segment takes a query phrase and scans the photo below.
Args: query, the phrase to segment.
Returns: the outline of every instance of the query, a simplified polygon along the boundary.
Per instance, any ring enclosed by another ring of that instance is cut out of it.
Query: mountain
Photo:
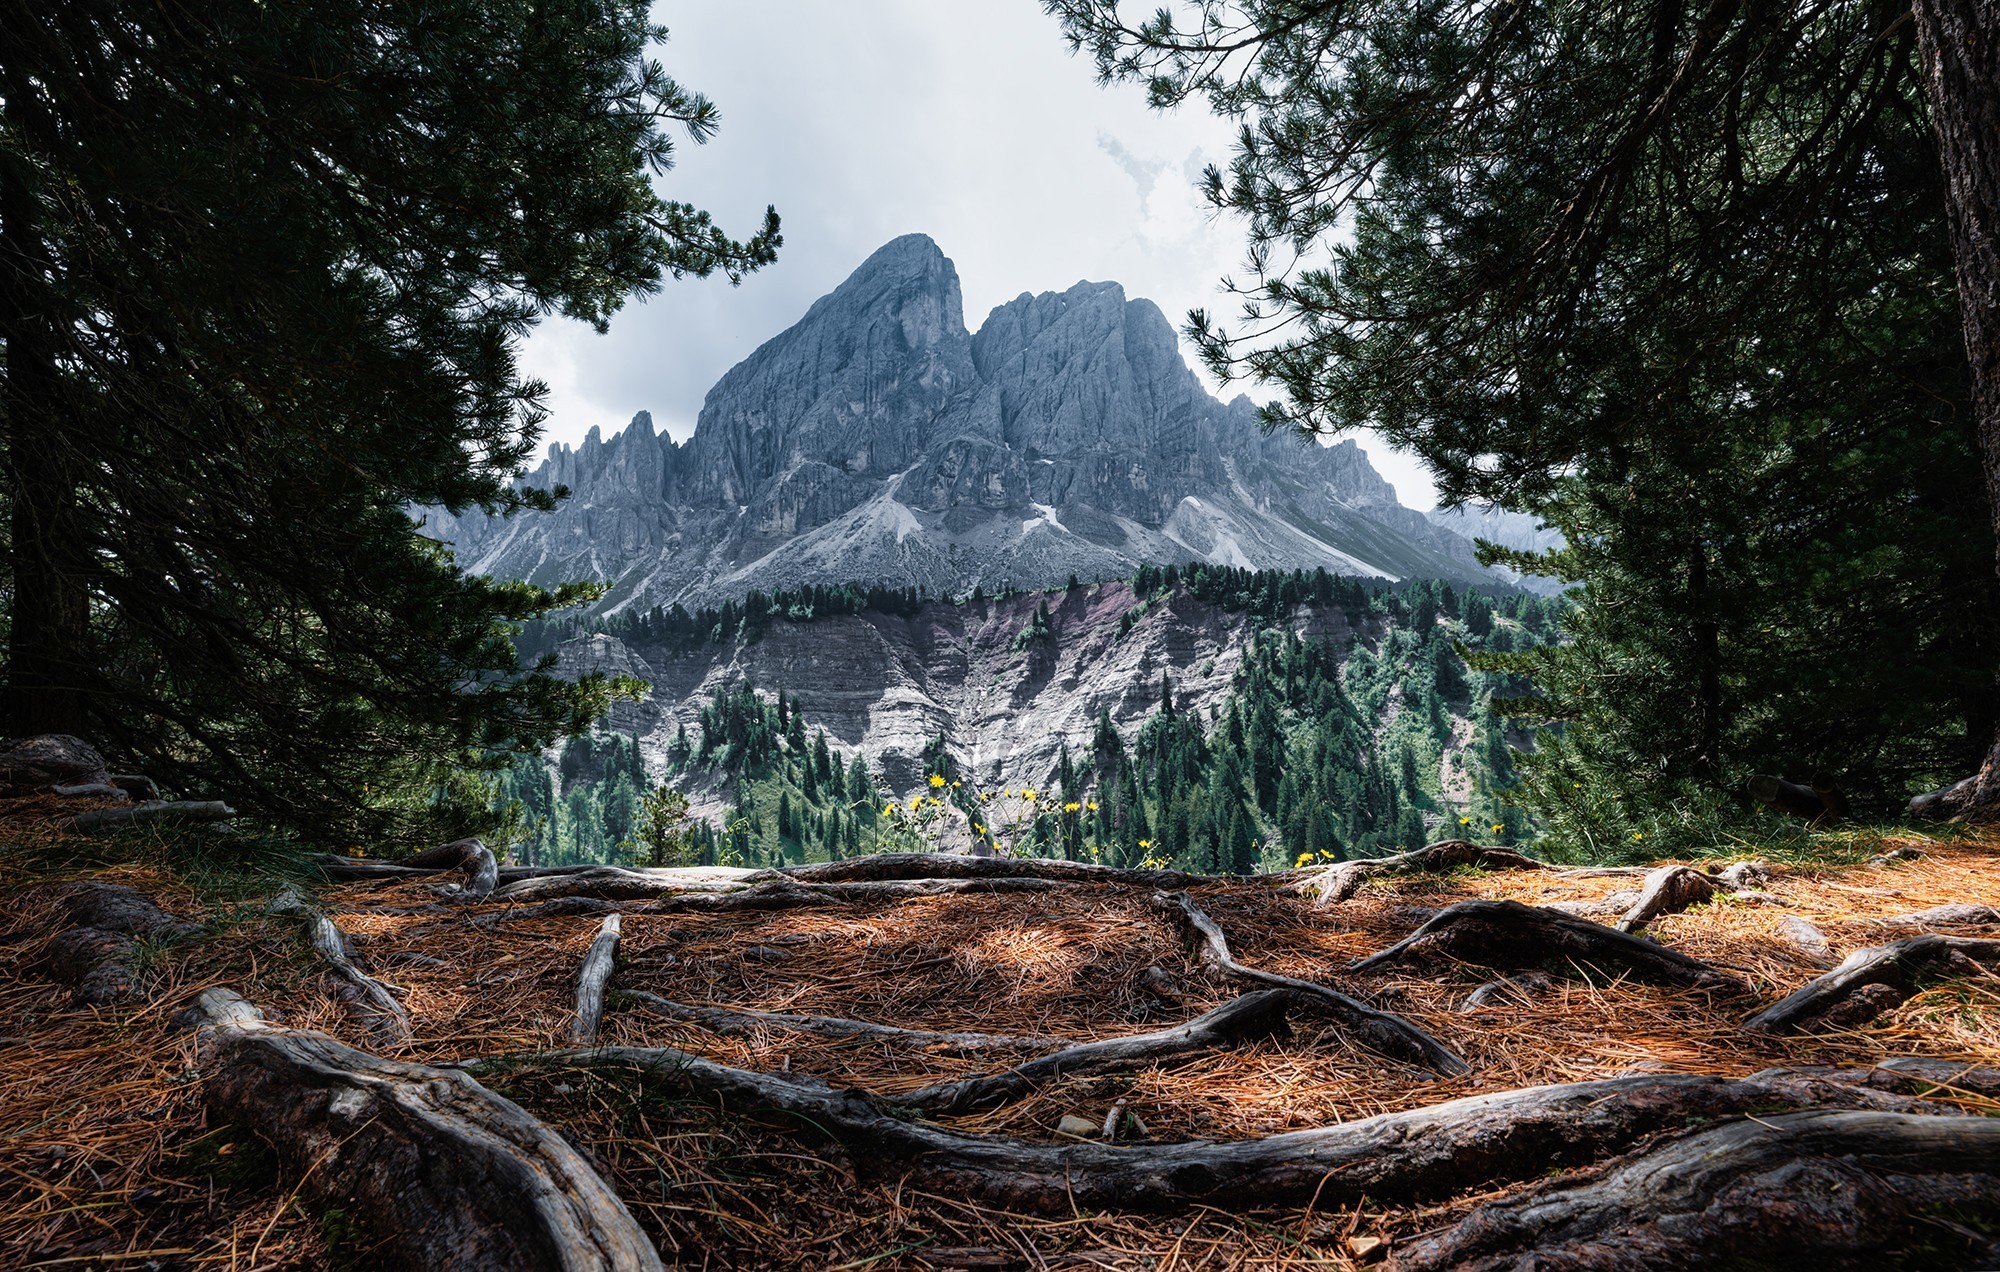
[[[1536,516],[1489,506],[1463,506],[1458,508],[1433,510],[1426,515],[1434,525],[1470,540],[1483,540],[1503,547],[1541,553],[1564,545],[1563,534],[1546,526]],[[1507,566],[1494,566],[1491,573],[1524,589],[1545,595],[1556,595],[1563,589],[1560,583],[1545,576],[1523,575]]]
[[[1182,360],[1174,331],[1158,307],[1109,283],[1081,283],[1062,293],[1025,294],[994,309],[975,335],[965,327],[956,268],[926,235],[889,242],[794,325],[759,348],[712,387],[687,443],[657,432],[646,411],[608,441],[594,428],[580,447],[556,446],[526,482],[574,492],[557,512],[497,519],[432,511],[428,524],[473,570],[545,583],[596,578],[613,584],[602,611],[702,602],[843,579],[958,595],[973,589],[1129,577],[1140,563],[1212,563],[1254,568],[1316,568],[1356,576],[1502,582],[1476,564],[1468,539],[1403,506],[1353,442],[1327,446],[1260,432],[1250,400],[1218,401]]]

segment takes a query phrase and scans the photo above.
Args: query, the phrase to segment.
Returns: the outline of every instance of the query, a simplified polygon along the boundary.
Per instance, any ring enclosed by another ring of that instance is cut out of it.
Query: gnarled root
[[[1132,1069],[1161,1059],[1210,1050],[1283,1032],[1287,1027],[1286,1010],[1299,999],[1297,991],[1275,988],[1246,994],[1182,1025],[1145,1034],[1077,1044],[1028,1061],[1004,1072],[928,1087],[894,1099],[898,1105],[946,1113],[961,1112],[1006,1102],[1058,1078]]]
[[[1615,927],[1624,932],[1636,932],[1656,918],[1709,902],[1719,890],[1716,883],[1703,873],[1683,865],[1670,865],[1659,868],[1647,876],[1637,899],[1618,921]]]
[[[651,1243],[614,1192],[566,1142],[520,1108],[461,1072],[390,1061],[348,1047],[325,1035],[270,1026],[250,1004],[226,989],[201,994],[194,1015],[201,1024],[206,1100],[211,1117],[245,1126],[274,1147],[305,1193],[324,1203],[339,1204],[370,1231],[369,1265],[431,1269],[537,1268],[582,1272],[650,1272],[662,1266]]]
[[[443,893],[450,900],[462,902],[482,901],[492,894],[499,883],[500,869],[494,854],[478,838],[468,838],[455,841],[408,857],[398,864],[408,868],[449,871],[462,870],[468,876],[465,884],[453,887]]]
[[[1218,877],[1192,874],[1177,870],[1127,869],[1082,862],[1028,857],[980,857],[940,853],[896,853],[872,855],[782,868],[783,875],[799,882],[825,883],[929,879],[972,879],[1033,878],[1060,882],[1116,884],[1156,888],[1177,888],[1218,881]]]
[[[1350,965],[1349,972],[1365,972],[1439,956],[1496,968],[1528,968],[1559,959],[1624,967],[1640,975],[1677,985],[1742,990],[1740,982],[1718,968],[1627,933],[1560,912],[1510,901],[1470,900],[1449,906],[1398,943]]]
[[[627,1071],[640,1083],[708,1094],[736,1113],[776,1118],[843,1143],[859,1169],[906,1173],[920,1185],[1024,1210],[1067,1213],[1075,1206],[1128,1210],[1177,1209],[1192,1205],[1350,1204],[1364,1197],[1381,1204],[1439,1196],[1542,1175],[1554,1168],[1587,1164],[1658,1133],[1697,1121],[1810,1106],[1922,1111],[1936,1106],[1859,1087],[1794,1076],[1731,1079],[1686,1075],[1648,1075],[1481,1095],[1342,1124],[1244,1141],[1129,1145],[1029,1143],[957,1132],[898,1116],[896,1107],[862,1093],[791,1076],[750,1072],[668,1049],[607,1047],[497,1058],[468,1065],[478,1072],[508,1069]]]
[[[1922,1248],[1931,1267],[1991,1267],[2000,1256],[2000,1236],[1952,1221],[1950,1217],[2000,1214],[2000,1120],[1887,1112],[1815,1110],[1748,1119],[1666,1141],[1573,1181],[1556,1182],[1482,1207],[1450,1231],[1404,1250],[1392,1264],[1400,1272],[1518,1268],[1604,1269],[1711,1267],[1720,1261],[1744,1266],[1870,1268]]]
[[[1456,838],[1385,858],[1351,860],[1308,873],[1295,885],[1300,891],[1316,895],[1321,903],[1334,903],[1348,900],[1369,880],[1387,875],[1419,872],[1442,873],[1465,865],[1492,869],[1548,871],[1549,864],[1508,849],[1480,846]]]
[[[674,1002],[646,991],[619,990],[616,997],[633,1002],[660,1018],[695,1024],[711,1032],[726,1035],[753,1035],[773,1030],[800,1032],[831,1038],[887,1041],[947,1053],[967,1053],[1029,1049],[1064,1044],[1065,1039],[1034,1035],[998,1035],[974,1032],[919,1030],[844,1018],[789,1014]]]
[[[1848,1027],[1864,1023],[1915,994],[1925,978],[1960,965],[2000,963],[2000,941],[1926,934],[1855,952],[1834,969],[1746,1021],[1745,1028],[1773,1033]]]
[[[604,918],[599,931],[588,950],[579,974],[574,1015],[569,1036],[573,1042],[587,1044],[595,1041],[601,1024],[605,991],[613,971],[622,931],[622,916],[614,913]]]
[[[273,913],[291,915],[306,923],[310,943],[353,994],[349,1004],[382,1039],[394,1042],[407,1042],[413,1028],[405,1009],[388,987],[365,973],[353,962],[344,936],[332,920],[312,906],[295,890],[288,887],[267,907]]]
[[[1236,978],[1290,990],[1307,996],[1329,1010],[1369,1048],[1393,1058],[1419,1064],[1448,1076],[1469,1072],[1469,1065],[1450,1048],[1402,1017],[1375,1009],[1356,999],[1318,983],[1247,967],[1234,960],[1222,929],[1184,892],[1153,894],[1151,905],[1171,918],[1196,945],[1203,963]]]

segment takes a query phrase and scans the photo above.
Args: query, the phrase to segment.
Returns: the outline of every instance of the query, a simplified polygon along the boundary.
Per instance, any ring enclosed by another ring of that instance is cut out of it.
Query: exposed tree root
[[[1470,900],[1448,907],[1400,942],[1350,965],[1349,972],[1364,972],[1439,956],[1496,968],[1536,967],[1557,960],[1616,965],[1670,984],[1742,991],[1741,983],[1718,968],[1630,934],[1563,913],[1510,901]]]
[[[397,1042],[408,1042],[412,1032],[411,1022],[401,1003],[385,985],[366,974],[353,962],[343,935],[331,919],[312,906],[295,890],[288,888],[269,905],[270,912],[298,917],[306,924],[310,943],[353,994],[348,1003],[382,1039]]]
[[[564,897],[537,904],[502,909],[475,916],[471,921],[478,927],[489,927],[503,923],[555,917],[569,917],[581,915],[595,916],[626,912],[617,902],[588,897]]]
[[[1456,838],[1385,858],[1349,860],[1308,874],[1297,883],[1298,890],[1316,895],[1321,903],[1334,903],[1351,899],[1368,880],[1387,875],[1411,873],[1441,873],[1467,865],[1496,870],[1551,870],[1549,864],[1509,849],[1479,846]]]
[[[500,868],[494,855],[478,838],[466,838],[405,858],[400,864],[406,867],[449,871],[462,870],[467,874],[467,882],[444,893],[451,901],[476,902],[486,899],[495,889],[500,879]]]
[[[1946,904],[1909,914],[1873,920],[1874,925],[1883,927],[1924,928],[1943,926],[1987,926],[2000,924],[2000,908],[1970,904]]]
[[[1845,1084],[1792,1076],[1728,1079],[1689,1075],[1648,1075],[1476,1096],[1332,1126],[1243,1141],[1120,1145],[1089,1143],[1043,1145],[955,1132],[896,1115],[896,1108],[858,1091],[837,1089],[806,1079],[745,1071],[669,1049],[605,1047],[497,1058],[467,1065],[480,1073],[511,1068],[629,1070],[640,1083],[709,1094],[738,1114],[772,1117],[841,1142],[861,1171],[904,1171],[919,1185],[1029,1211],[1070,1212],[1075,1206],[1133,1211],[1243,1205],[1390,1203],[1445,1195],[1542,1175],[1554,1168],[1587,1164],[1665,1130],[1728,1116],[1814,1106],[1934,1112],[1938,1106]]]
[[[697,1024],[714,1033],[729,1035],[753,1035],[772,1030],[786,1030],[839,1039],[860,1038],[888,1041],[949,1053],[1023,1050],[1064,1044],[1067,1040],[1048,1036],[987,1034],[974,1032],[918,1030],[843,1018],[797,1015],[674,1002],[644,991],[620,990],[613,992],[614,1001],[631,1000],[659,1017]]]
[[[605,991],[613,971],[622,930],[622,917],[614,912],[603,919],[599,932],[589,948],[579,973],[574,1016],[570,1032],[571,1041],[582,1044],[594,1043],[600,1027]]]
[[[385,1060],[345,1046],[325,1035],[270,1026],[252,1006],[228,990],[208,990],[197,1001],[210,1117],[246,1126],[274,1148],[298,1181],[298,1189],[323,1204],[338,1205],[374,1239],[366,1255],[370,1266],[439,1269],[537,1268],[582,1272],[649,1272],[662,1266],[653,1245],[614,1192],[566,1142],[513,1103],[487,1090],[465,1073]]]
[[[645,913],[701,912],[706,913],[814,908],[887,903],[913,898],[965,894],[990,894],[1052,891],[1071,886],[1065,882],[1034,877],[1004,877],[996,878],[922,879],[801,885],[784,878],[731,893],[666,896],[642,908]]]
[[[1657,869],[1647,876],[1637,899],[1615,924],[1621,932],[1636,932],[1656,918],[1709,902],[1720,889],[1715,881],[1698,870],[1682,865],[1668,865]]]
[[[2000,941],[1927,934],[1853,952],[1834,969],[1746,1021],[1745,1028],[1772,1033],[1790,1033],[1807,1029],[1848,1027],[1865,1022],[1912,996],[1926,979],[1956,967],[2000,962]]]
[[[979,857],[941,853],[903,853],[874,855],[781,868],[786,877],[803,882],[827,883],[927,879],[979,879],[1032,878],[1064,882],[1117,884],[1155,888],[1178,888],[1219,881],[1223,877],[1198,875],[1176,870],[1125,869],[1090,863],[1027,857]]]
[[[962,1112],[1006,1102],[1057,1078],[1131,1069],[1176,1056],[1210,1050],[1283,1033],[1287,1027],[1286,1012],[1300,998],[1296,990],[1274,989],[1249,993],[1177,1027],[1139,1035],[1082,1043],[1030,1060],[1004,1072],[928,1087],[893,1099],[898,1105],[945,1113]]]
[[[1511,976],[1505,976],[1482,984],[1469,993],[1459,1009],[1460,1014],[1469,1014],[1510,998],[1524,1003],[1532,1001],[1531,995],[1552,988],[1553,983],[1548,976],[1538,971],[1531,970]]]
[[[1394,1259],[1399,1272],[1533,1268],[1616,1270],[1729,1266],[1849,1269],[1904,1265],[1919,1250],[1923,1267],[1991,1267],[2000,1256],[2000,1235],[1952,1220],[2000,1214],[2000,1122],[1985,1118],[1816,1110],[1744,1120],[1662,1142],[1578,1180],[1557,1182],[1483,1206],[1449,1232],[1420,1242]]]
[[[533,902],[578,895],[606,900],[646,900],[683,893],[734,891],[758,882],[783,878],[772,871],[751,871],[726,867],[693,867],[634,869],[612,866],[599,866],[563,873],[542,873],[505,882],[491,895],[494,900]]]
[[[140,940],[164,941],[199,931],[199,926],[176,919],[139,892],[121,885],[85,883],[62,886],[68,894],[61,913],[65,927],[48,946],[40,969],[54,979],[72,987],[77,1004],[97,1006],[127,1001],[137,995],[139,977],[133,962]]]
[[[1780,933],[1785,941],[1811,961],[1823,967],[1832,967],[1835,962],[1832,947],[1823,933],[1810,922],[1800,916],[1787,916],[1779,925]]]
[[[1222,929],[1184,892],[1154,893],[1150,904],[1170,917],[1196,944],[1202,961],[1217,970],[1245,980],[1304,993],[1326,1007],[1368,1047],[1393,1058],[1419,1064],[1448,1076],[1470,1071],[1465,1061],[1442,1043],[1402,1017],[1373,1008],[1356,999],[1317,983],[1247,967],[1234,960]]]
[[[1967,1094],[1988,1099],[2000,1099],[2000,1070],[1932,1057],[1898,1057],[1865,1067],[1814,1067],[1794,1066],[1787,1070],[1771,1071],[1766,1075],[1785,1072],[1828,1079],[1900,1094],[1927,1097],[1943,1094]]]

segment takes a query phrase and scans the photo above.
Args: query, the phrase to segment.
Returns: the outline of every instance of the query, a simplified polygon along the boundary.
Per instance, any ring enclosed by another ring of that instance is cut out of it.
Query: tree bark
[[[1397,964],[1438,956],[1495,968],[1533,968],[1557,958],[1619,966],[1650,978],[1682,986],[1742,991],[1739,981],[1711,965],[1633,935],[1560,912],[1510,901],[1472,900],[1447,907],[1400,942],[1348,966],[1349,972],[1366,972]]]
[[[1321,903],[1336,903],[1351,899],[1368,880],[1384,875],[1421,872],[1442,873],[1465,865],[1490,869],[1544,871],[1552,869],[1548,864],[1510,849],[1480,846],[1456,838],[1385,858],[1349,860],[1308,874],[1296,885],[1299,890],[1316,894]]]
[[[1914,0],[1912,14],[1947,190],[1947,206],[1966,347],[1972,373],[1973,405],[1996,540],[1996,569],[2000,569],[2000,0]],[[1953,815],[1980,822],[2000,821],[2000,730],[1973,785],[1922,807],[1926,796],[1912,803],[1914,815]]]
[[[1244,966],[1234,959],[1222,929],[1183,892],[1153,894],[1151,905],[1172,919],[1196,944],[1202,962],[1219,971],[1249,981],[1295,991],[1325,1006],[1367,1046],[1388,1057],[1419,1064],[1447,1077],[1469,1072],[1470,1066],[1450,1048],[1402,1017],[1376,1009],[1350,996],[1317,983]]]
[[[615,966],[616,954],[622,933],[622,917],[615,913],[604,918],[599,931],[588,950],[579,973],[574,1016],[570,1032],[570,1041],[581,1044],[595,1042],[601,1024],[605,991]]]
[[[893,1099],[894,1104],[944,1113],[963,1112],[1013,1100],[1057,1078],[1133,1069],[1161,1059],[1211,1050],[1284,1032],[1287,1027],[1286,1012],[1301,996],[1295,990],[1277,989],[1252,992],[1181,1025],[1145,1034],[1080,1043],[1028,1061],[1006,1071],[923,1088]]]
[[[1024,1050],[1062,1044],[1067,1040],[1049,1036],[1027,1035],[1000,1035],[960,1031],[920,1030],[845,1018],[799,1015],[675,1002],[642,990],[618,990],[621,998],[630,1000],[649,1012],[666,1019],[695,1024],[717,1034],[742,1036],[781,1030],[807,1033],[830,1038],[887,1041],[949,1054]]]
[[[859,1171],[881,1174],[903,1173],[924,1187],[1028,1211],[1069,1214],[1079,1207],[1124,1210],[1179,1210],[1194,1205],[1264,1208],[1310,1202],[1317,1205],[1388,1204],[1471,1191],[1599,1160],[1658,1133],[1702,1121],[1808,1107],[1883,1109],[1896,1112],[1937,1112],[1939,1105],[1838,1082],[1780,1074],[1737,1079],[1655,1074],[1474,1096],[1341,1124],[1243,1141],[1146,1144],[1037,1144],[951,1131],[898,1115],[896,1107],[853,1089],[836,1089],[809,1079],[741,1070],[671,1049],[608,1047],[477,1060],[466,1066],[482,1074],[511,1068],[629,1070],[641,1084],[710,1095],[732,1111],[778,1117],[844,1144]]]
[[[1647,877],[1639,897],[1617,922],[1618,931],[1638,932],[1654,919],[1709,902],[1720,889],[1710,877],[1690,867],[1679,865],[1662,866]]]
[[[1746,1029],[1781,1034],[1816,1028],[1849,1027],[1864,1023],[1915,994],[1925,978],[1953,965],[2000,964],[2000,941],[1929,934],[1900,940],[1884,946],[1854,951],[1840,965],[1745,1022]]]
[[[340,1206],[374,1238],[364,1257],[368,1266],[419,1269],[559,1269],[565,1272],[654,1272],[662,1266],[653,1246],[620,1199],[569,1144],[519,1107],[461,1072],[386,1060],[349,1048],[323,1034],[269,1026],[255,1008],[228,990],[203,992],[192,1015],[202,1029],[206,1103],[213,1119],[245,1125],[274,1148],[303,1193],[322,1204]]]
[[[294,916],[306,923],[311,946],[327,961],[335,975],[347,984],[352,995],[351,1005],[379,1037],[388,1042],[407,1042],[412,1034],[412,1024],[401,1003],[385,985],[365,973],[352,961],[344,936],[330,918],[316,909],[294,890],[288,888],[268,906],[272,913]]]
[[[1813,1111],[1749,1119],[1665,1141],[1576,1181],[1558,1181],[1482,1207],[1447,1233],[1421,1241],[1394,1259],[1395,1272],[1488,1272],[1529,1267],[1616,1272],[1631,1268],[1804,1267],[1839,1269],[1903,1266],[1920,1249],[1925,1267],[1991,1267],[2000,1255],[2000,1235],[1939,1218],[2000,1214],[2000,1120],[1870,1111]]]

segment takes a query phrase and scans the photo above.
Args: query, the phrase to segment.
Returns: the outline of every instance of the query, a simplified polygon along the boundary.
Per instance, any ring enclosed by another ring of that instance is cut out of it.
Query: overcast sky
[[[1203,112],[1152,113],[1134,86],[1098,87],[1089,60],[1073,57],[1036,0],[733,0],[729,5],[666,0],[653,13],[671,32],[661,57],[671,75],[717,102],[722,130],[707,146],[681,145],[676,168],[660,183],[665,195],[707,209],[734,235],[750,233],[768,203],[781,213],[785,243],[776,262],[734,288],[718,280],[671,282],[650,301],[627,306],[603,337],[578,324],[549,320],[527,340],[524,364],[552,386],[548,440],[576,443],[595,425],[610,436],[642,408],[679,439],[691,433],[705,392],[727,369],[794,321],[880,245],[905,232],[927,232],[957,265],[971,329],[995,306],[1027,291],[1062,290],[1081,280],[1111,280],[1157,303],[1178,327],[1192,306],[1231,314],[1237,306],[1217,290],[1243,257],[1241,225],[1209,211],[1193,187],[1204,164],[1226,162],[1232,129]],[[1408,507],[1431,507],[1431,485],[1419,466],[1365,436],[1359,439]],[[1268,396],[1254,384],[1226,390]]]

